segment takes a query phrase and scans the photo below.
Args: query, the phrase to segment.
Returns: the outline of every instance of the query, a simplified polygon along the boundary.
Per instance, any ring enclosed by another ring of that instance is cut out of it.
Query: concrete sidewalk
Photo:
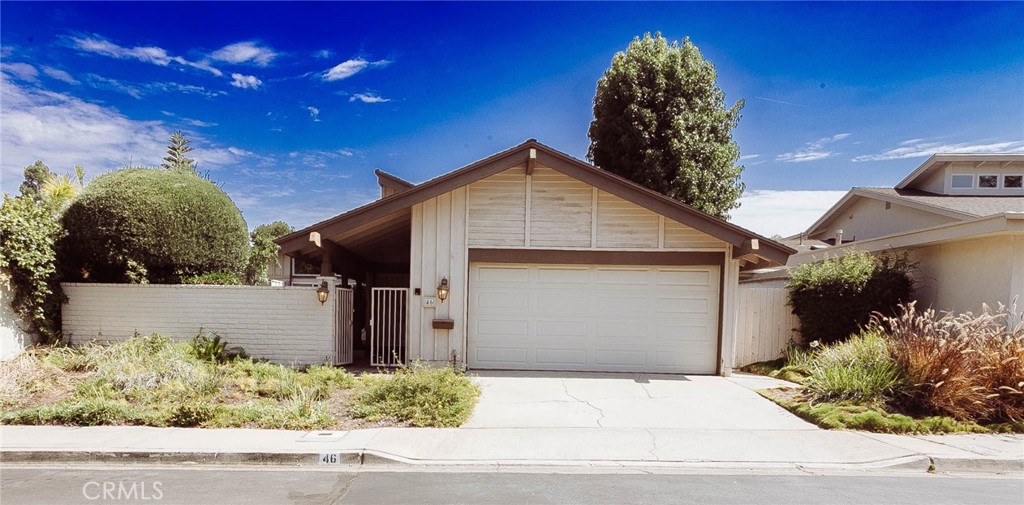
[[[332,465],[374,465],[397,464],[483,467],[488,466],[693,467],[697,468],[806,469],[865,470],[894,468],[959,472],[1024,473],[1024,435],[999,435],[900,436],[843,431],[810,430],[708,430],[597,428],[529,428],[455,429],[387,428],[332,432],[303,432],[279,430],[154,428],[150,427],[97,427],[5,426],[0,427],[0,460],[4,463],[37,463],[134,462],[157,463],[318,465],[323,455],[335,455]]]

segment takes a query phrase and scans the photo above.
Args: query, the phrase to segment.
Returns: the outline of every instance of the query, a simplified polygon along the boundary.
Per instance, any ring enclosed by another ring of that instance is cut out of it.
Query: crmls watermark
[[[162,483],[158,481],[147,482],[143,481],[120,481],[116,482],[110,481],[89,481],[83,485],[82,492],[84,498],[91,501],[100,500],[106,501],[123,500],[146,501],[150,500],[157,501],[163,499]]]

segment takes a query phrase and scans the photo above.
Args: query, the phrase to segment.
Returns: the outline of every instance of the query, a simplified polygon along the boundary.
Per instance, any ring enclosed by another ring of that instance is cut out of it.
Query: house
[[[803,234],[805,240],[827,242],[830,247],[793,254],[789,261],[790,267],[822,259],[824,252],[836,255],[848,250],[906,252],[918,263],[916,296],[920,306],[947,310],[979,312],[983,304],[1009,303],[1015,298],[1024,298],[1024,154],[935,154],[892,188],[853,188]],[[779,273],[755,274],[753,281],[766,281]]]
[[[744,270],[784,265],[794,250],[594,167],[532,140],[416,186],[378,170],[382,198],[276,240],[283,255],[291,258],[275,276],[295,281],[291,265],[320,266],[320,275],[311,281],[323,283],[325,294],[335,282],[354,287],[355,337],[366,331],[372,364],[392,364],[414,360],[463,363],[472,369],[551,370],[727,374],[731,371],[736,322],[735,308],[739,274]]]

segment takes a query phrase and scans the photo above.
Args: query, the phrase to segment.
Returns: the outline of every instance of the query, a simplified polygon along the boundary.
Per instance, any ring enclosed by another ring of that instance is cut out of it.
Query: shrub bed
[[[801,383],[804,387],[800,391],[763,393],[791,411],[826,428],[850,428],[889,432],[1024,431],[1024,324],[1020,314],[1004,306],[992,310],[987,308],[981,315],[940,313],[930,309],[919,313],[912,303],[902,307],[899,315],[888,317],[876,314],[868,329],[844,342],[818,346],[807,351],[790,349],[785,360],[771,364],[758,364],[745,369]]]
[[[433,368],[414,362],[411,366],[399,368],[394,374],[362,377],[364,388],[355,395],[352,411],[354,416],[373,421],[390,419],[409,422],[415,426],[450,427],[459,426],[469,418],[479,394],[479,388],[465,377],[463,373],[449,367]]]

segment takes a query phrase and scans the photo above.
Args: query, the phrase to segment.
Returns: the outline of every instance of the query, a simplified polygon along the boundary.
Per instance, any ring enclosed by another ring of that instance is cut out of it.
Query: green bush
[[[906,255],[890,256],[885,254],[875,257],[868,253],[855,251],[841,257],[827,258],[819,262],[805,264],[791,271],[787,285],[792,312],[798,316],[800,332],[805,340],[818,340],[828,343],[844,340],[868,323],[873,313],[893,314],[898,305],[909,301],[913,291],[913,282],[909,274],[914,267]]]
[[[0,209],[0,268],[4,273],[0,278],[0,282],[9,282],[13,295],[10,303],[15,312],[31,325],[32,330],[52,341],[59,335],[61,316],[60,306],[63,299],[57,274],[55,244],[63,232],[57,214],[49,207],[34,199],[24,197],[12,198],[5,194]]]
[[[841,401],[846,400],[861,404],[881,404],[892,395],[901,383],[901,371],[890,355],[885,337],[875,332],[864,332],[843,342],[824,347],[815,353],[807,366],[809,373],[805,382],[807,389],[818,401]]]
[[[201,285],[243,285],[241,276],[236,273],[223,271],[221,272],[213,272],[199,275],[184,277],[179,280],[180,284]]]
[[[71,204],[62,217],[62,224],[67,233],[58,243],[57,256],[61,271],[67,280],[86,280],[98,282],[132,282],[179,283],[183,278],[217,272],[242,272],[248,247],[247,228],[239,210],[225,193],[211,182],[186,171],[131,168],[104,174],[93,180]]]
[[[364,387],[353,399],[352,415],[372,421],[388,419],[408,421],[415,426],[444,427],[457,427],[469,418],[480,390],[462,373],[448,367],[432,368],[416,362],[412,366],[400,368],[392,375],[367,375],[360,378]]]
[[[199,426],[213,419],[215,414],[215,408],[207,401],[184,402],[175,407],[168,420],[168,425],[178,427],[194,427]]]

